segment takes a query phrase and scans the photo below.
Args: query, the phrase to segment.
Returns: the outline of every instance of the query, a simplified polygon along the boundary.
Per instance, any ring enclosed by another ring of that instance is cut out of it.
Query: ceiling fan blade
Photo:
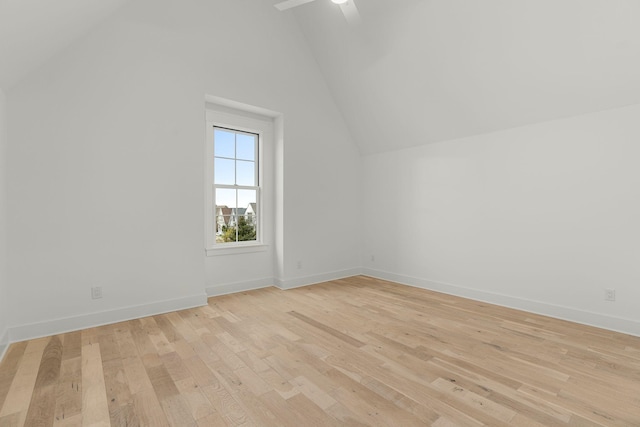
[[[348,0],[346,3],[340,4],[343,13],[348,23],[352,25],[356,25],[361,23],[361,18],[354,0]]]
[[[288,0],[281,2],[274,5],[278,10],[282,11],[298,6],[308,3],[315,0]]]

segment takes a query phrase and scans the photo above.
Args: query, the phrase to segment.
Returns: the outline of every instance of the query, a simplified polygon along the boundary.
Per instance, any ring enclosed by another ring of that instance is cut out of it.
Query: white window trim
[[[229,255],[250,253],[263,252],[268,251],[269,245],[263,244],[243,244],[247,242],[240,242],[237,244],[233,244],[229,245],[230,247],[225,246],[219,247],[210,248],[206,248],[206,256]]]
[[[273,191],[269,186],[273,184],[266,177],[265,169],[273,166],[271,162],[266,162],[266,157],[272,155],[273,149],[274,127],[273,118],[239,110],[230,112],[228,108],[216,109],[212,104],[207,104],[206,115],[205,168],[205,252],[207,256],[240,254],[267,251],[269,247],[268,235],[272,234],[273,230],[264,230],[271,225],[271,217],[269,213],[272,205],[270,198]],[[258,185],[259,189],[257,193],[258,221],[257,240],[248,242],[229,242],[221,244],[215,242],[215,219],[212,213],[214,209],[214,170],[213,160],[214,156],[213,135],[214,126],[233,129],[258,135]]]

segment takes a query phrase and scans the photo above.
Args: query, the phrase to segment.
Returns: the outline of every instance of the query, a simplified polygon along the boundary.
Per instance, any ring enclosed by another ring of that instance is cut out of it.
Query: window
[[[260,190],[258,157],[259,149],[259,135],[239,130],[214,126],[213,131],[214,163],[214,170],[213,194],[215,205],[215,244],[246,242],[254,242],[258,240],[259,231],[258,210],[258,203]]]
[[[274,238],[274,116],[262,114],[254,109],[231,107],[227,103],[221,104],[206,101],[205,178],[205,248],[207,256],[238,254],[249,252],[267,251]]]

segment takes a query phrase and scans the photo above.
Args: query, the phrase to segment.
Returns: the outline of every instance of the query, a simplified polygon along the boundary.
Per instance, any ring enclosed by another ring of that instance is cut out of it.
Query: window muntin
[[[260,197],[259,174],[259,146],[260,138],[258,134],[235,129],[213,126],[213,145],[214,149],[213,170],[213,190],[215,234],[215,245],[229,245],[260,241],[259,203]]]

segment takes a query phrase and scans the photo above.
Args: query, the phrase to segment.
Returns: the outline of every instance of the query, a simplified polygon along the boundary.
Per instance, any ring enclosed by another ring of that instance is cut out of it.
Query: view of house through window
[[[255,134],[221,127],[214,127],[214,172],[215,240],[216,244],[259,240],[258,219],[259,184],[258,161],[259,135]]]

